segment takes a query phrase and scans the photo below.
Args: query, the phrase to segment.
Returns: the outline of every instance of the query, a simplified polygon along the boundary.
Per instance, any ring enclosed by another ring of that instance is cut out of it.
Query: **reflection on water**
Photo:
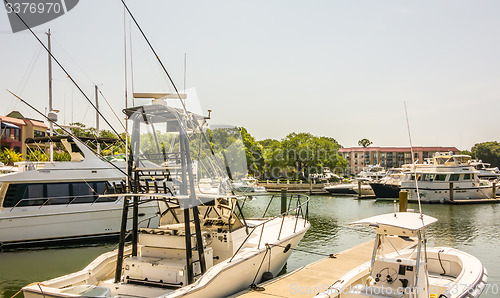
[[[438,205],[422,205],[423,213],[438,218],[438,222],[427,229],[430,246],[451,246],[469,253],[481,260],[489,272],[489,284],[500,285],[500,238],[500,205],[466,205],[458,206]],[[346,197],[312,196],[309,208],[309,215],[312,226],[300,243],[298,249],[323,254],[337,253],[356,245],[372,239],[374,234],[371,228],[348,226],[349,222],[376,215],[394,211],[394,204],[390,202],[376,202],[372,200],[359,200]],[[32,282],[45,280],[81,269],[97,256],[113,248],[112,244],[98,246],[61,249],[24,251],[0,253],[0,297],[11,297],[23,286]],[[324,257],[319,255],[294,250],[286,266],[288,272]],[[245,215],[249,217],[263,215],[270,197],[264,197],[245,202]],[[272,214],[279,212],[280,203],[279,196],[268,210]],[[483,293],[482,298],[499,297],[491,293]],[[410,204],[410,208],[418,209],[418,205]]]

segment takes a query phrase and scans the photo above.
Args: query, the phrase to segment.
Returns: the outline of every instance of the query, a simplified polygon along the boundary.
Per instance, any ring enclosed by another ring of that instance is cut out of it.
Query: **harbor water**
[[[487,287],[481,297],[499,297],[500,273],[500,205],[494,204],[470,205],[442,205],[438,204],[428,205],[423,204],[422,209],[425,214],[436,217],[439,221],[427,229],[427,233],[429,246],[450,246],[472,254],[482,261],[489,274]],[[395,205],[391,202],[377,202],[373,200],[359,200],[349,197],[334,197],[326,195],[311,196],[309,215],[312,226],[296,250],[292,254],[285,268],[288,272],[320,259],[325,255],[337,253],[374,238],[374,231],[369,228],[348,226],[349,222],[376,215],[395,211]],[[0,253],[0,297],[10,297],[18,292],[21,287],[33,282],[45,280],[81,269],[99,255],[114,248],[115,244],[107,244],[99,245],[49,249],[23,250]],[[269,200],[269,196],[264,196],[245,203],[245,208],[248,215],[262,215]],[[291,285],[290,294],[306,292],[310,289],[299,289]],[[279,198],[271,205],[275,210],[279,210]],[[409,208],[418,209],[417,204],[410,204]],[[17,297],[23,297],[19,293]]]

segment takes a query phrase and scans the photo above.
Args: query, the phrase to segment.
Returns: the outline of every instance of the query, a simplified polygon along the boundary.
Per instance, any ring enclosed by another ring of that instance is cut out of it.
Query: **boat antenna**
[[[46,119],[48,121],[52,122],[49,118],[48,116],[41,112],[33,106],[11,91],[7,89],[6,90],[23,103]],[[62,130],[70,136],[74,138],[79,139],[78,137],[73,134],[73,133],[66,129],[62,126],[55,122],[52,123]],[[102,158],[102,155],[101,155],[97,153],[97,155],[101,157],[101,158],[108,163],[125,175],[126,177],[130,176],[117,166],[105,158]],[[95,153],[96,153],[95,151],[82,141],[82,145],[83,144],[90,150]]]
[[[118,132],[114,128],[102,114],[96,107],[92,100],[89,98],[76,82],[70,75],[66,69],[62,65],[59,61],[51,52],[48,48],[27,24],[19,14],[14,10],[13,12],[26,27],[36,39],[49,54],[50,56],[67,76],[70,80],[77,88],[82,94],[85,98],[103,119],[106,123],[113,131],[121,142],[125,143]],[[9,5],[12,4],[8,0],[4,0],[5,3]]]
[[[423,219],[420,196],[419,192],[418,183],[418,178],[416,172],[416,167],[414,163],[414,155],[412,141],[408,116],[406,103],[404,100],[404,103],[406,119],[408,134],[410,144],[410,148],[412,157],[412,161],[414,173],[416,190],[417,198],[419,209],[420,218],[423,220]]]
[[[181,103],[185,112],[187,113],[187,109],[184,101],[183,101],[181,96],[172,78],[158,55],[142,29],[133,15],[126,4],[124,0],[121,0],[122,3],[130,16],[141,33],[143,37],[147,43],[149,47],[155,56],[161,67],[167,76],[175,91],[175,92]]]

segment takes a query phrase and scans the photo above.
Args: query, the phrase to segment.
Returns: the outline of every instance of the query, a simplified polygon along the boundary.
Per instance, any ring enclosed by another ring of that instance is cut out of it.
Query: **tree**
[[[358,145],[364,147],[364,148],[368,147],[374,143],[369,140],[365,138],[363,139],[358,141]]]
[[[494,168],[500,166],[500,143],[496,141],[491,141],[489,142],[485,142],[476,144],[472,147],[471,152],[473,157],[481,160],[484,162],[490,163]]]

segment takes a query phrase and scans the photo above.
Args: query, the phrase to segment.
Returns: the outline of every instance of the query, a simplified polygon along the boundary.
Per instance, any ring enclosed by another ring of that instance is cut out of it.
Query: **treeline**
[[[462,152],[472,156],[475,159],[482,160],[483,162],[490,163],[492,167],[500,167],[500,142],[494,141],[487,142],[478,143],[473,146],[470,151]]]
[[[342,146],[333,138],[315,136],[309,133],[291,133],[281,140],[269,139],[258,141],[244,128],[239,128],[244,142],[248,169],[248,173],[253,176],[260,179],[277,179],[281,178],[292,179],[300,179],[305,180],[311,174],[318,173],[322,173],[324,167],[328,167],[333,172],[339,172],[346,168],[348,162],[337,152]]]

